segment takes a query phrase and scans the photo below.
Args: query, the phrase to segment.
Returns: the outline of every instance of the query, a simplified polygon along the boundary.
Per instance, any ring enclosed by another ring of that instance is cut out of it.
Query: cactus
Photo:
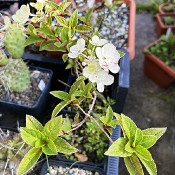
[[[5,47],[10,55],[13,57],[11,58],[17,59],[21,58],[24,51],[24,43],[26,38],[22,31],[22,30],[16,28],[14,29],[10,29],[6,32],[5,37]]]
[[[6,173],[9,174],[8,173],[9,168],[12,172],[13,169],[13,172],[15,175],[18,168],[19,164],[21,160],[28,151],[29,151],[30,148],[31,147],[26,144],[24,144],[24,142],[21,137],[19,133],[15,133],[13,138],[11,138],[11,131],[6,133],[1,130],[0,129],[1,133],[1,137],[2,136],[0,140],[0,162],[2,166],[0,170],[0,174],[4,174],[3,173],[5,166],[7,160],[9,159],[6,169]],[[3,163],[4,161],[4,165]]]
[[[0,68],[0,78],[1,76],[0,82],[5,88],[15,92],[22,92],[30,88],[30,76],[29,71],[26,65],[23,61],[22,59],[8,59],[8,63],[5,66],[1,67]]]

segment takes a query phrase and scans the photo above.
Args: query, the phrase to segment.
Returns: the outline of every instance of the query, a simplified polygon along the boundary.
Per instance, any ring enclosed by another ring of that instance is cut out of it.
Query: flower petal
[[[83,75],[87,78],[89,78],[89,74],[90,75],[88,71],[88,67],[85,67],[83,70]]]
[[[70,52],[77,52],[78,53],[77,45],[74,45],[70,47]]]
[[[70,52],[69,54],[68,52],[68,57],[73,58],[74,58],[78,57],[78,53],[76,52]]]
[[[81,38],[77,40],[77,44],[76,45],[77,45],[77,48],[78,50],[83,52],[85,50],[85,40],[83,38]],[[83,50],[83,51],[82,50]]]
[[[108,74],[108,75],[104,81],[103,80],[104,85],[109,85],[113,84],[114,80],[114,77],[112,75]]]
[[[101,39],[98,46],[102,46],[108,43],[109,42],[105,39]]]
[[[115,66],[110,66],[109,69],[112,73],[118,73],[120,69],[120,68],[118,64]]]
[[[97,47],[95,51],[97,56],[99,59],[103,59],[104,58],[102,54],[102,48],[101,47]]]
[[[104,84],[100,82],[98,82],[97,85],[97,89],[99,92],[103,92],[104,90]]]
[[[119,60],[120,59],[120,55],[116,49],[116,48],[113,44],[109,43],[105,44],[102,48],[102,55],[107,58],[110,58]]]

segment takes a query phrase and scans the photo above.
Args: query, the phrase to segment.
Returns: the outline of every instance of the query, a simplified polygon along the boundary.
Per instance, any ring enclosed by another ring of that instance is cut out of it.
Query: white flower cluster
[[[97,89],[100,93],[104,91],[104,86],[107,85],[111,85],[114,81],[114,77],[108,72],[110,71],[113,73],[118,73],[120,69],[119,65],[118,64],[120,57],[120,55],[113,44],[109,43],[108,42],[108,41],[104,39],[101,39],[96,35],[92,37],[92,40],[88,41],[94,46],[91,52],[87,50],[90,55],[88,56],[83,53],[86,50],[85,45],[85,41],[83,38],[79,39],[78,40],[76,45],[73,45],[70,49],[70,53],[67,55],[71,58],[77,58],[79,55],[85,58],[83,63],[81,65],[85,66],[83,70],[83,75],[87,78],[92,82],[97,84]],[[97,56],[93,56],[93,51],[95,51],[96,55]]]

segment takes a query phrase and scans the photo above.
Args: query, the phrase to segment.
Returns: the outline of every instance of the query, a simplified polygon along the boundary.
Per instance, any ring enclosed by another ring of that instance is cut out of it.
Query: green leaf
[[[69,29],[67,28],[63,28],[61,32],[61,40],[62,42],[67,41],[69,41],[69,38],[68,33]],[[67,44],[67,43],[66,42],[66,44]]]
[[[120,58],[124,56],[126,54],[124,52],[118,51],[120,55]]]
[[[88,9],[87,14],[86,12],[85,17],[86,21],[85,22],[91,21],[90,20],[91,16],[93,12],[93,8],[89,8],[91,9]]]
[[[63,139],[59,137],[55,140],[54,141],[54,142],[56,146],[57,152],[59,152],[65,154],[69,154],[74,153],[78,151],[78,149],[77,149],[72,146],[67,142]]]
[[[66,62],[68,58],[68,54],[63,54],[62,57],[63,61]]]
[[[44,144],[45,146],[44,140],[45,139],[41,140],[37,140],[35,143],[35,147],[34,145],[35,148],[39,148],[43,146]]]
[[[114,112],[114,115],[118,121],[121,128],[123,132],[124,138],[126,138],[126,134],[122,123],[122,119],[121,115],[118,114]]]
[[[48,138],[46,142],[48,143],[42,147],[42,151],[47,155],[56,155],[57,154],[57,150],[55,145],[53,141],[50,139],[48,141]]]
[[[71,2],[67,2],[67,0],[63,2],[59,5],[59,13],[63,13],[66,8],[71,4]]]
[[[114,128],[116,128],[116,125],[119,125],[119,121],[116,119],[112,120],[109,124],[109,126],[110,126]]]
[[[156,137],[157,139],[158,140],[165,132],[167,128],[147,128],[149,129],[142,130],[144,136],[145,135],[152,135]]]
[[[35,164],[38,160],[40,157],[42,153],[42,150],[39,148],[32,148],[25,156],[22,160],[19,166],[19,168],[17,174],[18,175],[22,175],[29,171]]]
[[[49,137],[48,138],[53,140],[56,139],[57,135],[58,136],[61,129],[62,123],[62,116],[57,117],[53,118],[49,121],[48,121],[44,127],[43,131],[45,136]]]
[[[140,158],[140,159],[142,163],[145,167],[149,173],[151,175],[157,175],[157,170],[156,165],[154,161],[155,160],[150,161],[146,161],[145,159]]]
[[[54,109],[52,113],[52,118],[56,116],[63,108],[69,104],[70,104],[71,101],[63,101],[59,103]]]
[[[71,97],[67,92],[61,91],[52,91],[49,93],[56,97],[62,100],[70,100],[71,98]]]
[[[30,23],[27,27],[28,31],[33,32],[33,30],[36,28],[31,24]]]
[[[57,4],[50,1],[46,1],[50,7],[51,7],[56,10],[60,9],[59,8],[59,6]]]
[[[42,133],[38,130],[30,129],[22,127],[20,129],[22,139],[28,144],[32,146],[35,146],[35,142],[38,140],[42,140],[44,137]]]
[[[106,114],[106,116],[107,120],[106,118],[107,123],[110,123],[112,121],[113,115],[113,111],[111,107],[112,106],[108,106]]]
[[[45,50],[45,48],[43,48],[50,44],[53,44],[51,40],[46,40],[48,41],[43,41],[40,46],[40,50],[39,48],[40,51]]]
[[[62,131],[63,129],[65,133],[66,132],[70,130],[71,130],[71,123],[68,117],[66,117],[63,124],[61,128]],[[66,134],[61,137],[69,138],[72,132],[69,132],[67,136]],[[61,130],[59,134],[63,134]]]
[[[78,22],[78,12],[76,9],[70,17],[69,22],[69,26],[70,26],[74,27],[77,26]]]
[[[134,139],[133,145],[134,147],[139,144],[140,144],[141,141],[142,143],[143,138],[143,134],[141,130],[138,128],[137,128],[135,136],[135,141]]]
[[[132,143],[134,141],[137,128],[137,127],[133,121],[128,117],[123,114],[121,114],[123,127],[129,140],[131,140]]]
[[[54,32],[55,32],[55,36],[58,37],[62,29],[62,27],[60,26],[58,27],[54,28],[56,29],[53,28]]]
[[[49,27],[52,25],[52,20],[51,16],[48,16],[47,19],[47,23]]]
[[[49,39],[49,37],[53,39],[56,39],[55,35],[52,31],[47,25],[46,27],[42,27],[38,29],[37,28],[37,32],[38,32],[45,34]]]
[[[130,174],[131,175],[144,175],[142,167],[139,160],[135,154],[131,154],[133,155],[129,157],[125,157],[124,160],[126,166],[128,171]]]
[[[133,155],[125,150],[125,146],[127,143],[127,139],[122,137],[118,139],[109,147],[109,148],[105,153],[105,155],[112,156],[127,157]]]
[[[128,142],[125,147],[125,149],[126,151],[131,153],[135,152],[134,148],[131,147],[132,143],[133,142],[129,141]]]
[[[68,28],[69,24],[67,20],[63,17],[59,16],[55,16],[56,19],[59,24],[64,27]]]
[[[148,161],[151,161],[152,159],[152,157],[149,151],[144,147],[140,145],[137,145],[135,148],[135,152],[137,156]]]
[[[89,82],[84,88],[85,93],[88,93],[86,94],[90,93],[90,92],[92,88],[92,82]]]
[[[28,115],[26,115],[26,127],[29,129],[33,129],[38,130],[42,132],[43,128],[42,124],[36,119],[32,116]]]
[[[142,146],[146,148],[147,149],[151,147],[156,143],[157,139],[155,136],[149,135],[143,135],[143,139],[141,143],[139,144]]]
[[[58,47],[54,44],[56,43],[51,43],[44,46],[45,47],[40,48],[40,51],[44,50],[49,51],[59,51],[66,52],[66,49],[65,48],[61,46],[62,47]]]
[[[36,36],[29,36],[26,40],[24,44],[24,46],[31,45],[31,44],[39,42],[44,41],[44,39]]]
[[[79,77],[78,81],[77,79],[76,82],[74,82],[70,89],[69,94],[71,95],[75,93],[75,92],[79,87],[84,80],[85,79],[82,75],[82,77]]]
[[[90,26],[84,25],[79,25],[75,27],[75,30],[78,32],[83,33],[87,33],[93,30]]]

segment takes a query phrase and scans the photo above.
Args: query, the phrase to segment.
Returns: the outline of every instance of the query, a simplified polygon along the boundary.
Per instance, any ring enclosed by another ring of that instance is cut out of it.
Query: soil
[[[38,86],[41,80],[43,80],[46,85],[50,77],[50,74],[46,72],[42,72],[37,70],[30,70],[30,74],[31,78],[30,77],[31,82],[30,89],[29,89],[24,92],[19,93],[15,92],[8,91],[8,92],[4,90],[4,88],[1,84],[0,87],[0,91],[1,97],[0,95],[0,100],[5,101],[12,102],[17,104],[22,105],[29,107],[31,107],[35,105],[42,92],[39,88]]]

